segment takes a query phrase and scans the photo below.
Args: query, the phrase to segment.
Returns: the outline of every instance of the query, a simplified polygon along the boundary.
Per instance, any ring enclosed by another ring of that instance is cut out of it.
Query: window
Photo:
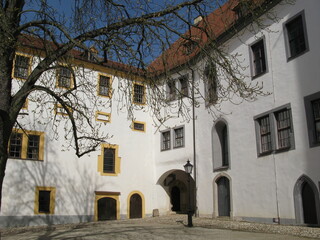
[[[219,120],[215,125],[212,130],[212,139],[213,165],[214,171],[220,170],[224,170],[228,168],[230,164],[229,163],[229,142],[228,131],[228,127],[225,121],[226,120]]]
[[[16,54],[14,64],[14,77],[16,78],[23,79],[23,80],[27,79],[30,73],[31,59],[31,57],[29,56],[24,55]]]
[[[304,12],[301,12],[296,16],[290,19],[285,25],[285,36],[287,44],[287,51],[288,59],[293,58],[299,55],[300,55],[308,50],[308,45],[306,29],[304,14]]]
[[[174,138],[173,136],[174,142],[174,148],[176,148],[183,147],[184,145],[184,127],[180,127],[173,129]]]
[[[165,131],[161,132],[161,149],[162,151],[171,149],[171,137],[170,130]]]
[[[65,67],[62,67],[57,70],[57,86],[63,88],[71,88],[72,84],[72,74],[71,70]]]
[[[309,140],[309,146],[312,147],[320,146],[320,92],[304,97],[306,115],[307,119],[308,134]]]
[[[256,126],[257,140],[258,154],[261,155],[279,152],[281,151],[294,149],[294,138],[292,122],[291,111],[290,105],[286,105],[269,112],[262,114],[255,118]]]
[[[98,156],[98,173],[99,171],[102,176],[117,176],[120,172],[120,163],[121,159],[118,155],[118,151],[119,147],[118,145],[106,144],[102,144],[101,147],[101,155]]]
[[[9,149],[9,157],[12,158],[26,159],[35,160],[43,160],[44,158],[44,133],[42,132],[30,131],[14,130],[14,131],[11,135]]]
[[[251,46],[251,52],[252,70],[252,76],[255,77],[260,75],[266,72],[267,68],[266,63],[266,57],[264,44],[264,40],[262,39],[256,43]]]
[[[168,101],[172,101],[176,99],[176,92],[175,81],[173,80],[169,80],[167,84],[167,94],[166,98]]]
[[[35,200],[35,206],[34,210],[35,214],[54,214],[55,202],[56,189],[53,187],[36,187]]]
[[[98,90],[98,95],[108,97],[110,97],[111,93],[111,78],[108,76],[103,75],[99,75]]]
[[[144,104],[145,102],[145,87],[144,85],[135,83],[133,86],[133,102],[137,104]]]
[[[206,65],[204,72],[205,90],[205,95],[207,104],[214,104],[218,100],[217,87],[217,73],[216,68],[214,63],[210,62]]]
[[[146,132],[145,131],[145,123],[143,122],[133,121],[133,125],[132,129],[136,131]]]
[[[180,89],[179,89],[181,97],[185,97],[188,96],[188,80],[187,76],[183,76],[185,77],[181,77],[179,80],[179,85]]]
[[[109,113],[101,112],[97,111],[96,114],[96,121],[107,122],[105,123],[111,122],[111,114]]]

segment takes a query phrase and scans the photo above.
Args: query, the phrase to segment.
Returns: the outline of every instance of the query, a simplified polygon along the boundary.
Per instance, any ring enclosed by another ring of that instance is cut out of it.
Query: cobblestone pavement
[[[167,239],[184,240],[198,240],[203,239],[222,240],[231,240],[233,239],[240,240],[305,240],[320,239],[320,229],[316,228],[292,226],[284,226],[252,223],[237,221],[232,221],[225,219],[193,218],[194,228],[186,227],[187,219],[186,215],[171,215],[162,217],[130,220],[124,220],[89,223],[58,225],[50,227],[34,227],[22,228],[2,229],[2,236],[1,240],[54,240],[58,239],[75,240],[121,239],[134,239],[163,240]]]

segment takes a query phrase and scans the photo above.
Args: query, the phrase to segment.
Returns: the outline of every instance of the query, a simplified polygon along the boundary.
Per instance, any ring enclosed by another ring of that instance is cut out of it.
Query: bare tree
[[[100,126],[92,122],[92,107],[98,107],[104,104],[112,104],[111,100],[102,103],[96,95],[96,84],[88,81],[86,77],[90,73],[85,68],[74,63],[78,60],[89,60],[101,65],[126,74],[118,75],[124,79],[118,90],[124,93],[118,102],[120,108],[127,107],[128,117],[133,118],[133,110],[142,108],[132,103],[129,93],[132,79],[143,79],[148,85],[147,106],[161,125],[167,119],[178,114],[187,120],[190,119],[188,101],[195,105],[195,98],[190,97],[176,102],[174,107],[166,97],[167,89],[163,88],[163,83],[170,81],[170,75],[182,68],[199,69],[203,72],[205,81],[215,78],[217,74],[224,78],[224,84],[218,81],[211,84],[207,94],[202,94],[194,81],[187,81],[188,87],[193,87],[198,100],[202,99],[214,108],[218,108],[220,102],[230,100],[230,92],[244,99],[251,99],[262,93],[261,86],[252,85],[244,81],[245,77],[242,73],[242,66],[238,61],[237,56],[229,56],[223,48],[223,40],[238,33],[249,24],[255,24],[255,29],[260,27],[259,17],[279,1],[264,1],[230,0],[228,4],[222,5],[226,1],[218,0],[214,1],[204,0],[177,1],[171,0],[161,2],[145,0],[132,1],[128,0],[87,0],[61,1],[59,5],[51,5],[53,1],[41,0],[1,0],[0,5],[1,28],[0,33],[0,150],[0,193],[5,174],[10,136],[15,128],[23,128],[29,124],[26,118],[18,118],[19,113],[27,99],[39,103],[36,111],[37,121],[45,125],[49,121],[53,121],[56,128],[61,125],[60,120],[46,112],[54,110],[42,103],[49,103],[62,109],[68,120],[63,122],[68,145],[65,147],[73,146],[78,157],[90,152],[109,137],[107,133],[99,131]],[[13,78],[14,64],[17,63],[16,52],[28,49],[32,57],[32,68],[21,82]],[[72,73],[72,85],[65,89],[55,89],[55,73],[63,75],[65,71]],[[207,66],[197,66],[198,59],[206,59]],[[198,16],[202,19],[199,24],[192,21]],[[181,89],[177,89],[179,97],[185,95]],[[216,21],[223,25],[217,31]],[[268,18],[275,20],[275,16],[269,14]],[[218,9],[215,13],[210,14],[214,9]],[[86,105],[89,98],[91,105]]]

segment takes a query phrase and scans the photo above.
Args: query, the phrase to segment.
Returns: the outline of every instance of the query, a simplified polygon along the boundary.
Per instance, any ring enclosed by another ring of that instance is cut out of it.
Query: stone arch
[[[143,194],[139,191],[133,191],[128,195],[127,202],[127,217],[130,218],[144,218],[145,216],[145,199]],[[135,204],[139,204],[140,205],[137,205]],[[141,204],[138,203],[140,202]],[[137,209],[138,208],[140,209]]]
[[[320,215],[320,204],[319,195],[317,187],[311,179],[307,175],[302,175],[297,181],[294,187],[294,193],[293,191],[294,199],[295,215],[297,224],[319,225]],[[308,204],[305,204],[307,200]]]
[[[224,173],[220,173],[214,178],[213,183],[213,195],[214,193],[213,200],[213,204],[214,210],[213,215],[214,217],[225,216],[232,217],[233,215],[233,206],[232,201],[233,203],[232,190],[232,183],[231,178],[228,174]],[[226,202],[222,202],[221,199],[223,198],[227,198],[229,200]],[[223,185],[227,188],[222,188],[224,187],[220,184],[223,184],[223,182],[227,185]],[[227,190],[227,191],[223,193],[222,190]],[[223,196],[220,195],[223,194],[227,194]],[[220,209],[223,208],[225,209]]]
[[[215,124],[212,128],[212,152],[213,170],[226,169],[230,168],[230,158],[229,129],[228,124],[226,120],[221,118],[222,119],[217,120]]]

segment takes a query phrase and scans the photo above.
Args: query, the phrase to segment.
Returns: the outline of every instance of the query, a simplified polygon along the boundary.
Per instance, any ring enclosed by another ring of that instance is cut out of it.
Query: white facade
[[[271,10],[276,13],[279,20],[256,34],[246,31],[228,40],[224,45],[230,54],[239,54],[247,76],[246,81],[263,84],[263,90],[272,94],[265,96],[259,96],[255,101],[238,104],[227,102],[222,103],[221,107],[223,114],[217,112],[215,117],[208,113],[205,102],[195,109],[196,197],[192,197],[192,202],[196,201],[198,215],[216,217],[224,215],[239,219],[264,222],[279,222],[285,224],[319,224],[320,218],[319,185],[320,178],[319,167],[320,145],[310,147],[309,140],[306,107],[308,96],[317,93],[314,99],[320,99],[320,87],[319,48],[320,31],[318,25],[320,17],[317,11],[320,7],[320,2],[316,0],[297,0],[295,4],[278,4]],[[111,113],[111,122],[102,124],[102,130],[114,136],[106,141],[117,146],[120,159],[120,173],[116,176],[102,176],[98,170],[98,157],[101,153],[101,148],[81,158],[76,157],[73,150],[61,151],[64,141],[62,133],[57,140],[50,138],[50,126],[29,126],[28,130],[34,130],[45,132],[44,160],[40,161],[9,159],[4,182],[0,226],[33,225],[98,220],[98,199],[105,197],[116,199],[117,219],[129,217],[130,196],[137,192],[142,199],[142,217],[152,216],[157,208],[161,214],[167,214],[172,210],[185,213],[187,206],[188,181],[183,166],[188,159],[194,164],[193,121],[182,121],[182,119],[170,119],[158,132],[148,111],[136,110],[134,114],[135,120],[145,123],[145,131],[133,131],[125,109],[118,110],[117,102],[121,102],[120,95],[116,91],[113,95],[113,105],[99,111]],[[259,120],[268,114],[275,124],[277,111],[285,108],[289,110],[291,119],[290,148],[283,151],[277,151],[276,129],[272,129],[273,133],[273,151],[260,155],[258,151],[261,138],[259,134]],[[288,60],[288,44],[285,30],[288,22],[301,14],[306,32],[307,49],[300,55]],[[35,214],[36,187],[55,187],[54,214]],[[254,44],[263,38],[266,61],[266,71],[260,76],[251,79],[253,66],[250,52]],[[311,197],[304,197],[306,183],[311,188],[314,198],[313,209],[316,213],[316,222],[309,221],[303,213],[308,211],[303,203]],[[221,161],[219,135],[225,125],[227,129],[227,143],[228,163],[222,166]],[[174,147],[174,136],[176,128],[183,128],[183,147]],[[170,131],[171,140],[170,149],[161,151],[163,131]],[[204,93],[203,74],[195,71],[195,82],[202,84],[200,88]],[[121,78],[113,74],[111,87],[117,91]],[[32,118],[32,109],[36,107],[30,101],[26,116]],[[98,78],[99,70],[88,73],[94,82]],[[222,191],[226,198],[225,205],[229,201],[230,207],[224,207],[220,197]],[[191,73],[186,70],[181,73],[192,77]],[[106,67],[104,74],[112,75]],[[62,124],[59,131],[64,132]],[[232,102],[241,102],[234,98]],[[193,179],[190,188],[194,187]],[[198,65],[206,65],[203,61]]]

